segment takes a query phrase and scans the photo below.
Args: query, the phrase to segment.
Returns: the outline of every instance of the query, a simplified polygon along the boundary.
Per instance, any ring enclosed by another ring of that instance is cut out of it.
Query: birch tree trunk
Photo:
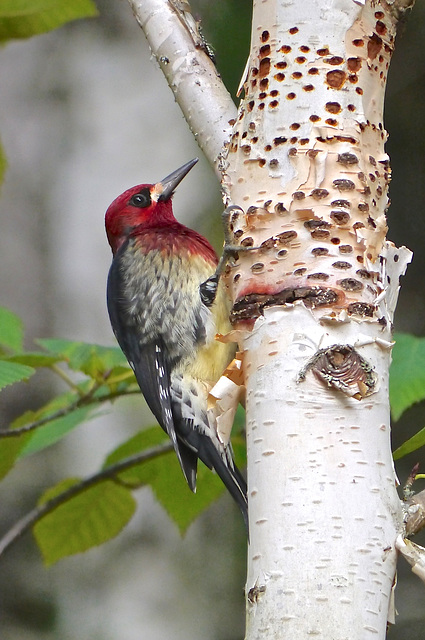
[[[237,262],[228,269],[227,280],[234,302],[232,320],[243,356],[246,392],[250,542],[248,551],[247,604],[247,640],[289,639],[358,640],[385,638],[387,619],[393,616],[392,594],[397,554],[395,542],[404,525],[390,448],[388,375],[391,353],[391,330],[400,277],[410,259],[410,252],[385,240],[390,170],[384,147],[383,104],[385,87],[398,19],[407,4],[396,0],[254,0],[251,49],[243,86],[245,92],[229,141],[224,120],[233,114],[224,90],[213,98],[215,113],[225,104],[215,124],[209,120],[195,133],[221,176],[225,203],[238,205],[229,223],[234,242],[252,250],[240,252]],[[205,55],[198,49],[171,44],[169,21],[163,17],[161,36],[152,47],[156,56],[182,71],[182,61],[191,66],[195,54],[207,69],[190,90],[191,113],[204,101],[200,85],[215,76]],[[152,45],[153,37],[149,3],[132,0],[132,6]],[[183,24],[185,1],[162,4]],[[224,143],[224,153],[217,154],[217,140]],[[171,83],[176,92],[181,81]],[[207,146],[213,137],[216,147]]]

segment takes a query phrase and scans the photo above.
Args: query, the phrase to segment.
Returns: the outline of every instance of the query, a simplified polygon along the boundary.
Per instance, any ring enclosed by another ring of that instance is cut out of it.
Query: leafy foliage
[[[0,40],[4,41],[14,38],[26,38],[53,30],[75,19],[90,17],[97,15],[97,9],[92,0],[2,0],[0,7]]]
[[[425,428],[423,428],[399,447],[395,450],[393,455],[395,460],[399,459],[412,452],[424,446],[425,444]]]
[[[425,339],[408,334],[398,333],[394,336],[396,341],[393,351],[393,359],[390,372],[390,397],[392,417],[397,421],[405,411],[413,405],[425,399]],[[423,428],[394,451],[394,459],[399,459],[425,445],[425,428]]]
[[[22,364],[17,364],[10,362],[4,361],[0,361],[0,390],[7,386],[20,381],[26,380],[34,374],[35,370],[32,368]]]
[[[119,474],[119,478],[128,485],[135,488],[146,485],[150,485],[156,498],[177,525],[181,533],[185,532],[190,524],[216,499],[223,493],[224,487],[218,477],[214,475],[200,462],[198,473],[198,489],[196,498],[190,491],[186,483],[182,479],[182,473],[174,451],[170,453],[145,463],[137,465]],[[138,433],[111,453],[106,460],[106,465],[111,465],[123,459],[168,440],[164,432],[155,427]]]
[[[168,437],[158,426],[139,432],[110,453],[101,469],[82,481],[74,478],[63,480],[45,493],[31,516],[23,519],[25,529],[33,525],[34,534],[46,564],[49,565],[66,556],[84,551],[117,535],[133,515],[136,506],[131,492],[144,486],[150,486],[155,496],[182,533],[225,490],[220,480],[200,462],[198,474],[198,491],[195,497],[187,486]],[[10,383],[23,381],[39,369],[46,369],[66,382],[69,388],[36,410],[26,412],[13,422],[7,430],[0,430],[0,478],[6,476],[18,461],[24,462],[27,456],[38,453],[59,442],[72,431],[103,411],[106,403],[127,395],[140,394],[134,375],[120,349],[62,339],[45,339],[36,341],[43,351],[23,351],[23,330],[21,320],[8,310],[0,308],[0,385],[3,368],[10,371]],[[236,439],[235,450],[238,464],[244,463],[244,446]],[[239,413],[238,423],[242,426],[244,417]]]
[[[395,420],[399,419],[406,409],[410,407],[415,403],[419,402],[425,399],[425,338],[419,338],[412,335],[402,333],[398,333],[394,336],[396,342],[393,351],[393,360],[391,368],[390,385],[390,394],[392,415]]]
[[[94,546],[104,543],[119,533],[132,517],[137,506],[130,490],[108,479],[91,486],[74,496],[72,500],[62,503],[36,523],[34,527],[34,534],[46,565],[50,565],[62,558],[73,554],[85,551]],[[63,481],[46,492],[42,497],[40,501],[42,505],[57,498],[70,489],[77,486],[80,480],[72,478]]]

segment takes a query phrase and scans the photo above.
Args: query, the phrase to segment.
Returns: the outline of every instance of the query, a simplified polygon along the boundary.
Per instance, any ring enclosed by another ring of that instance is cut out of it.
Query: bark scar
[[[292,288],[285,289],[277,293],[250,293],[238,299],[234,305],[230,315],[230,320],[233,325],[242,320],[249,320],[253,321],[263,314],[264,308],[278,305],[291,304],[298,300],[302,300],[308,307],[313,308],[321,306],[331,306],[335,304],[339,301],[339,297],[338,292],[330,288],[313,286],[315,287],[308,287]]]
[[[248,590],[247,598],[249,603],[253,604],[257,603],[260,597],[264,594],[266,590],[266,586],[264,585],[258,585],[256,581],[255,586]]]
[[[309,370],[323,383],[342,392],[350,397],[360,400],[372,394],[376,389],[377,377],[371,365],[350,345],[333,345],[317,352],[302,369],[298,376],[298,382],[304,381]]]

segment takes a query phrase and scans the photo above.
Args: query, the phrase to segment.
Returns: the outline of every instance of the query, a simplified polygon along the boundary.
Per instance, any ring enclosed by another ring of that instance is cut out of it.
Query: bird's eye
[[[141,208],[147,207],[151,204],[151,200],[150,193],[148,189],[144,189],[139,193],[134,194],[129,201],[129,205],[134,206]]]

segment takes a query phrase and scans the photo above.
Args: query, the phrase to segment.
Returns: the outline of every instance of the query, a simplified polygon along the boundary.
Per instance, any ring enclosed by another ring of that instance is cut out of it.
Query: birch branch
[[[152,52],[159,64],[196,140],[218,175],[221,179],[221,152],[231,133],[231,129],[237,114],[236,108],[212,61],[203,48],[202,40],[197,31],[197,24],[190,12],[188,2],[180,0],[128,0],[135,16],[145,34]]]

